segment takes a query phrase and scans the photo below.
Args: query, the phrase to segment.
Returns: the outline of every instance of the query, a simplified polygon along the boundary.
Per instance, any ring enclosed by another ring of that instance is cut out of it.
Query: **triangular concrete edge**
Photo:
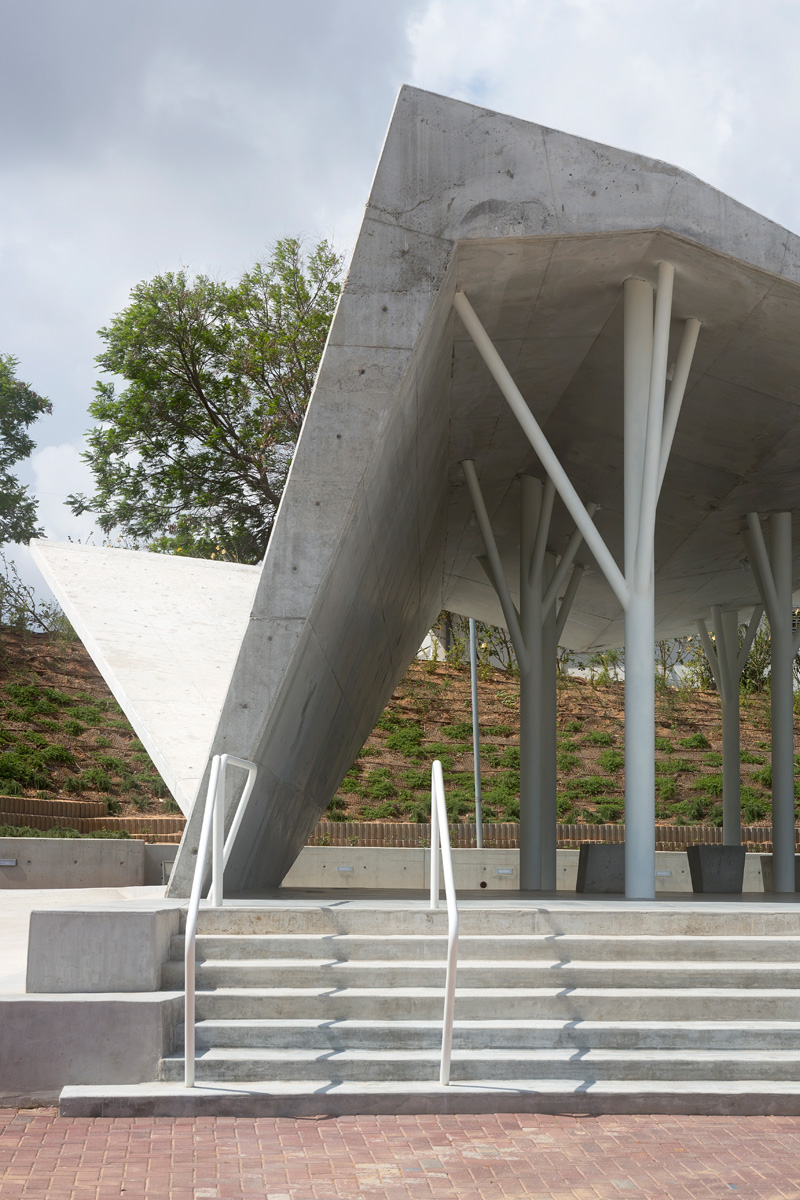
[[[38,540],[31,543],[31,555],[184,814],[190,814],[255,595],[260,568],[132,551]]]

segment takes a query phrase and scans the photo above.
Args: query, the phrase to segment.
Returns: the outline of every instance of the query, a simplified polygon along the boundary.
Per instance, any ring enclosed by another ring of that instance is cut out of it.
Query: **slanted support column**
[[[755,577],[765,605],[771,628],[771,675],[770,682],[772,737],[773,880],[775,892],[791,893],[795,891],[794,857],[795,853],[794,796],[793,678],[792,665],[796,649],[792,615],[792,541],[791,512],[773,513],[769,523],[769,551],[766,545],[759,516],[755,513],[747,513],[749,537],[747,542]]]
[[[741,846],[740,704],[739,687],[742,672],[747,660],[757,628],[764,610],[761,604],[754,608],[741,649],[738,645],[738,610],[721,611],[719,606],[712,606],[711,615],[716,641],[711,641],[705,621],[699,620],[697,627],[721,700],[723,777],[723,845]]]

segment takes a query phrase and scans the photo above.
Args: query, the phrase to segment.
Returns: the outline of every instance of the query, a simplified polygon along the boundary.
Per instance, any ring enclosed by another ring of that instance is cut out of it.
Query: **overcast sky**
[[[75,521],[62,501],[71,490],[91,491],[91,477],[79,458],[100,345],[95,331],[123,308],[135,283],[180,265],[233,279],[281,236],[329,237],[344,252],[350,252],[397,91],[406,82],[675,163],[799,233],[800,0],[604,0],[291,0],[0,0],[0,351],[18,357],[20,376],[53,401],[53,413],[32,428],[38,449],[20,472],[40,497],[40,517],[49,537],[86,537],[92,520]],[[35,578],[25,551],[14,552],[26,577]]]

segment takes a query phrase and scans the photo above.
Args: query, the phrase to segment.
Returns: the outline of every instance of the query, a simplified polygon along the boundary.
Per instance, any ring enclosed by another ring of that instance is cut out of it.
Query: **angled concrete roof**
[[[659,508],[656,548],[657,631],[660,637],[686,628],[713,603],[747,608],[758,600],[739,535],[747,510],[792,509],[800,499],[800,338],[800,240],[675,167],[406,87],[399,95],[212,747],[253,758],[261,765],[257,792],[229,865],[226,886],[249,892],[278,883],[324,809],[434,618],[443,606],[500,623],[502,613],[477,561],[483,550],[458,463],[474,458],[514,593],[518,550],[517,474],[542,470],[451,307],[456,288],[465,291],[584,500],[600,504],[597,524],[619,562],[622,554],[622,284],[632,274],[654,282],[659,260],[675,263],[674,334],[690,315],[703,325]],[[587,553],[587,567],[563,641],[579,649],[618,643],[623,633],[619,606]],[[198,830],[194,814],[179,858],[172,888],[185,891]],[[572,525],[557,502],[550,547],[561,551]],[[795,581],[800,580],[800,522],[796,522]]]

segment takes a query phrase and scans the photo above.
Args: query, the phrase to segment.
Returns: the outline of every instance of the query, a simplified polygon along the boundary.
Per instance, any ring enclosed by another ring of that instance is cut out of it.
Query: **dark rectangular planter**
[[[608,844],[594,843],[583,843],[580,847],[576,891],[583,892],[616,894],[623,895],[625,890],[625,843]]]
[[[744,847],[717,845],[695,845],[687,848],[687,853],[693,890],[697,893],[714,893],[741,894],[746,854]]]

